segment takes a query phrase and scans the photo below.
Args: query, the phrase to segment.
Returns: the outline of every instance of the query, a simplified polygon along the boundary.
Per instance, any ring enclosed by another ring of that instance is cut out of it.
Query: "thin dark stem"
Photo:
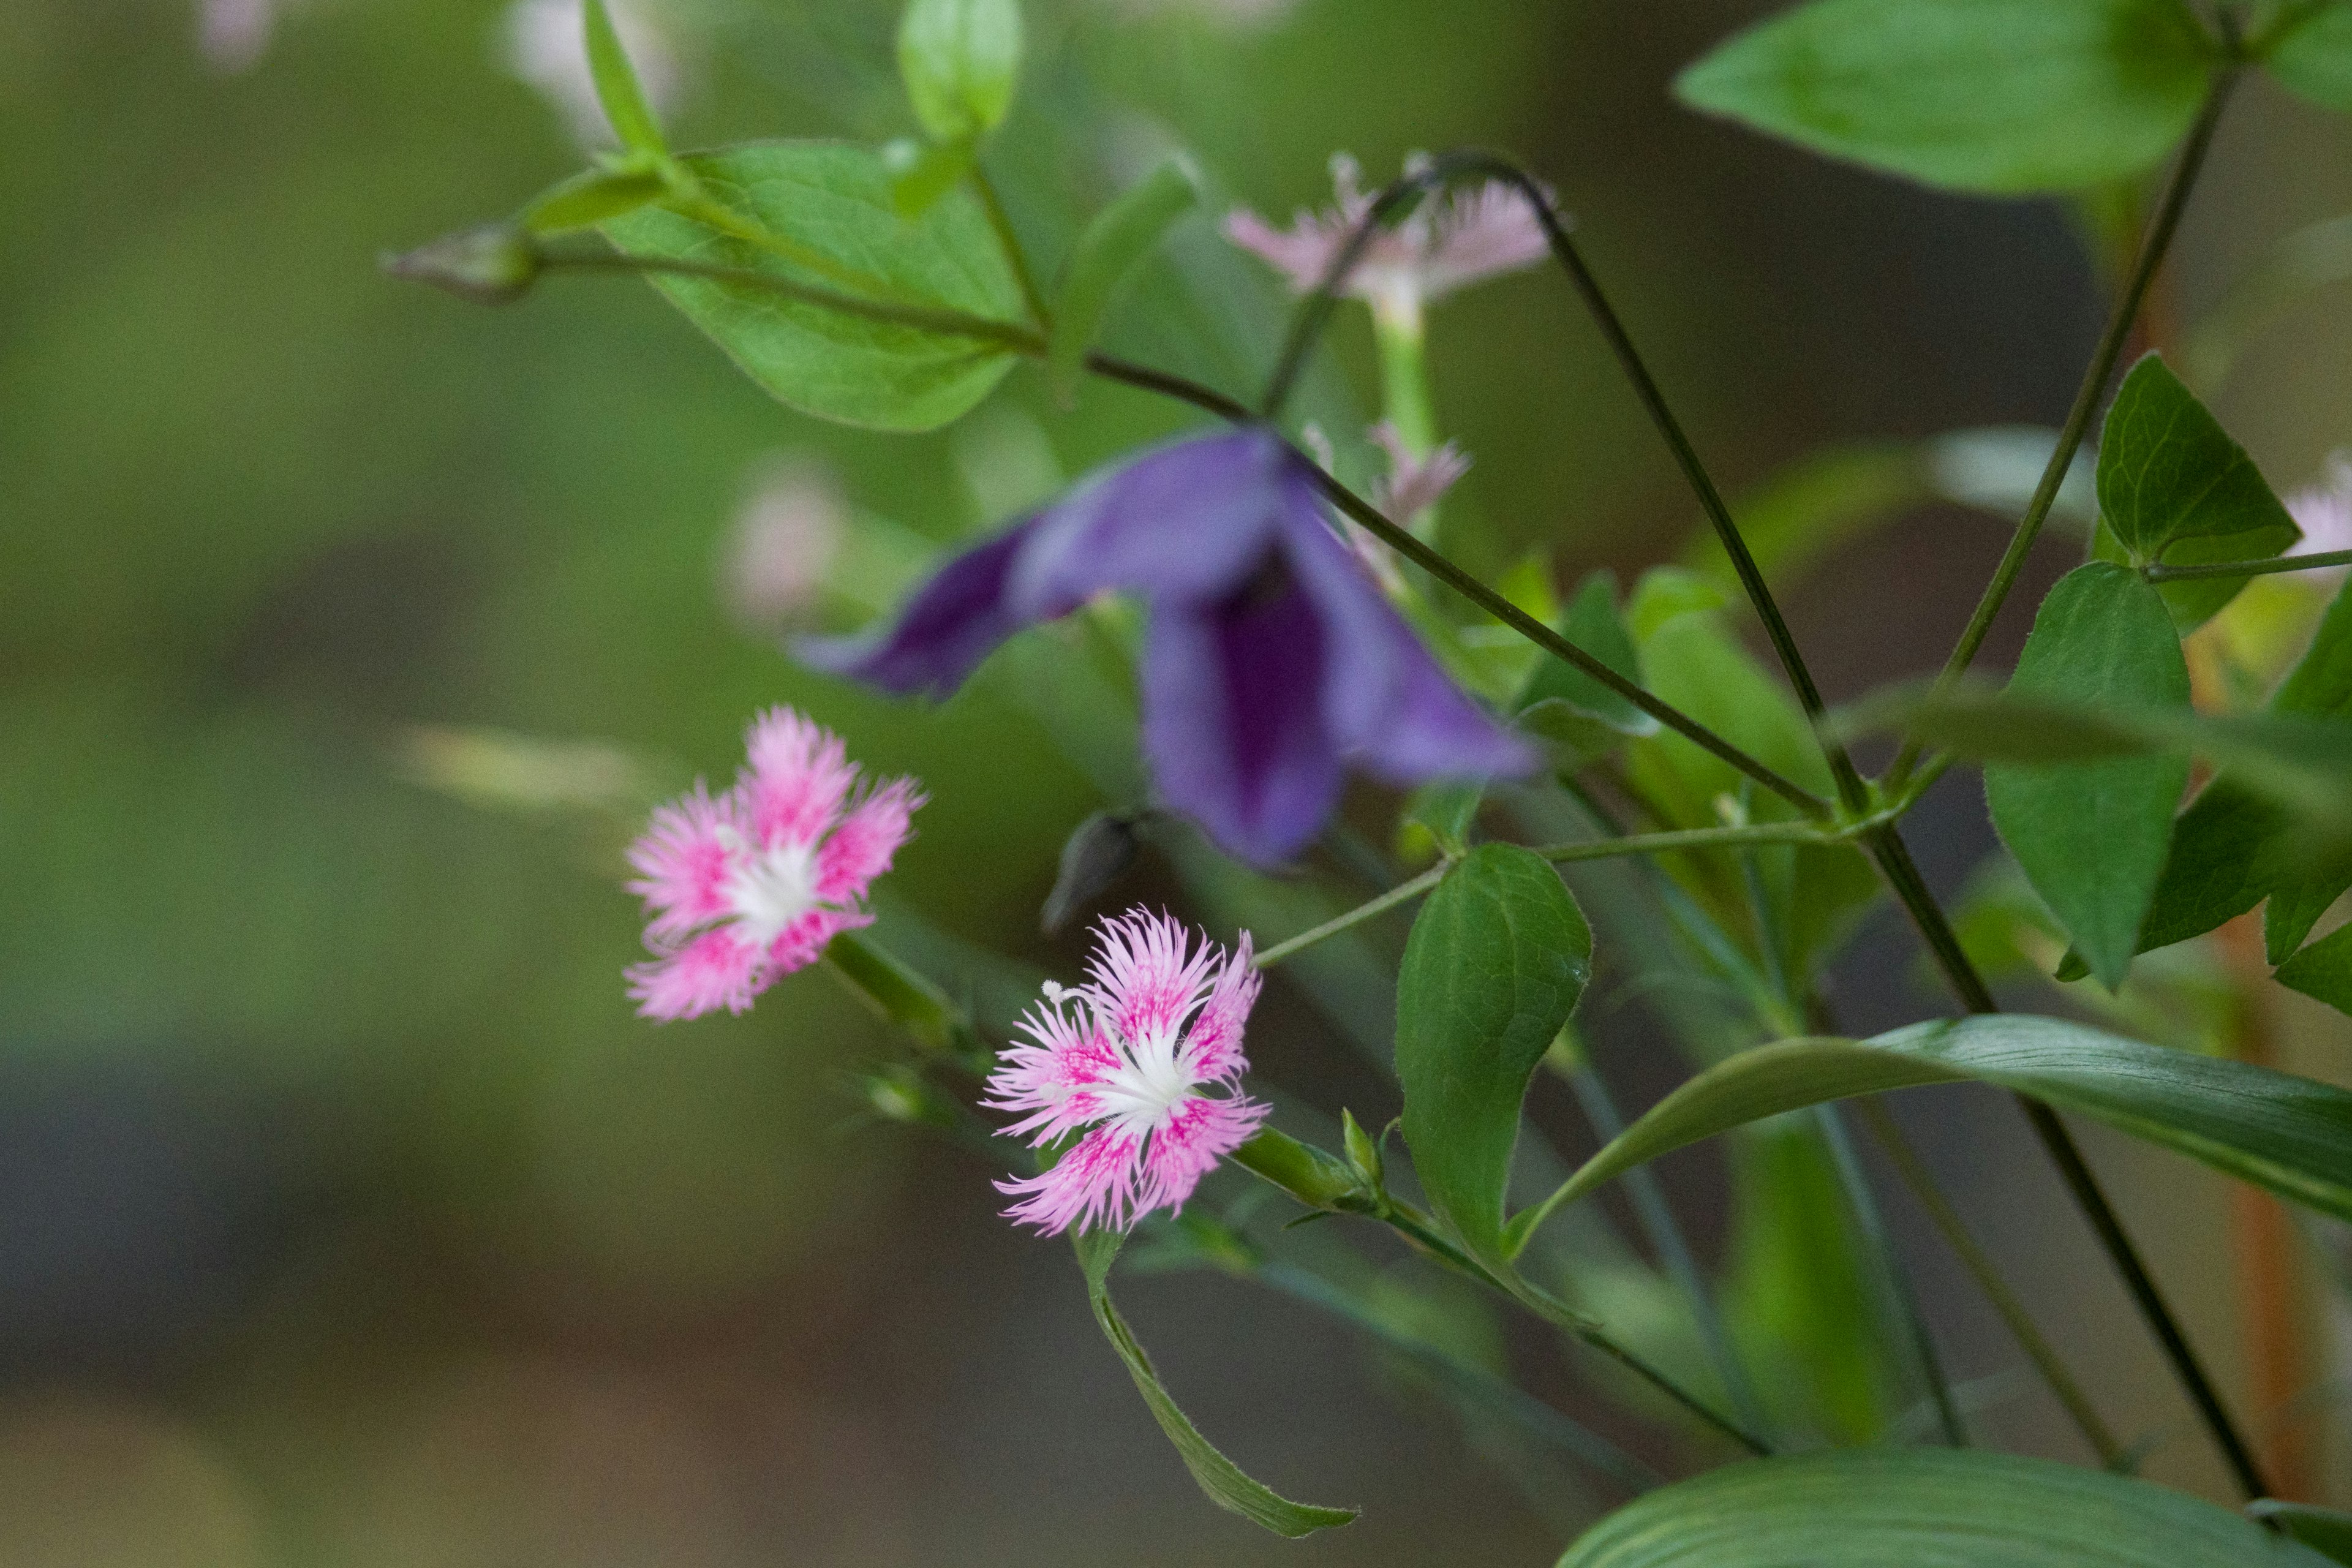
[[[2238,69],[2232,61],[2218,72],[2174,169],[2124,289],[2084,376],[2051,457],[1994,574],[1944,668],[1938,684],[1948,684],[1966,671],[1984,641],[2048,516],[2126,345],[2149,287],[2165,257],[2207,155]],[[1889,793],[1899,792],[1918,756],[1919,743],[1906,743],[1885,778]]]
[[[1664,440],[1730,560],[1809,720],[1819,721],[1825,706],[1792,634],[1718,489],[1601,286],[1580,253],[1542,185],[1517,163],[1492,153],[1471,150],[1443,154],[1379,194],[1299,312],[1260,405],[1268,420],[1278,416],[1315,342],[1326,325],[1340,289],[1381,227],[1419,199],[1455,176],[1479,175],[1507,184],[1528,204],[1542,227],[1552,254],[1573,284],[1652,422]],[[1823,732],[1821,740],[1843,803],[1856,814],[1864,809],[1868,794],[1842,742]]]
[[[2352,565],[2352,549],[2248,561],[2172,565],[2158,563],[2143,568],[2141,574],[2151,583],[2223,578],[2239,578]]]
[[[2252,1454],[2233,1424],[2212,1383],[2073,1137],[2052,1107],[2020,1094],[2013,1096],[2122,1279],[2242,1490],[2250,1499],[2269,1494]],[[1865,841],[1885,879],[1913,921],[1948,981],[1969,1013],[1990,1014],[2000,1010],[1912,859],[1897,830],[1890,824],[1865,834]]]

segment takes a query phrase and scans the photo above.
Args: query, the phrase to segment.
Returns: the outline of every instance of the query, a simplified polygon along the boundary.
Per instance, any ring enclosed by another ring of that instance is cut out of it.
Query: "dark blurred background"
[[[1202,1501],[1095,1331],[1066,1250],[1006,1227],[979,1163],[858,1119],[843,1078],[889,1044],[825,975],[797,976],[745,1017],[654,1029],[632,1017],[618,973],[638,947],[612,811],[733,765],[747,715],[791,700],[844,731],[869,765],[920,773],[934,798],[889,889],[930,929],[1066,969],[1080,945],[1031,936],[1063,837],[1099,799],[1019,710],[986,687],[924,713],[810,678],[776,649],[782,621],[847,615],[801,579],[827,540],[856,583],[886,578],[1181,416],[1100,385],[1066,414],[1025,370],[958,427],[908,438],[825,426],[772,404],[649,291],[622,279],[557,279],[519,308],[485,311],[379,276],[376,255],[499,213],[578,165],[583,108],[563,0],[17,0],[0,9],[0,1560],[14,1564],[614,1565],[1546,1562],[1583,1513],[1535,1508],[1339,1327],[1212,1277],[1124,1286],[1137,1328],[1205,1431],[1290,1495],[1371,1505],[1354,1528],[1287,1547]],[[997,155],[1018,224],[1050,266],[1080,217],[1161,145],[1191,146],[1219,189],[1275,216],[1328,198],[1335,150],[1382,178],[1409,150],[1477,142],[1515,150],[1553,183],[1720,476],[1737,490],[1827,441],[2059,419],[2105,307],[2098,266],[2063,208],[1944,197],[1801,155],[1674,108],[1671,73],[1764,5],[1455,0],[1032,0],[1025,96]],[[1458,504],[1495,539],[1577,573],[1670,559],[1695,521],[1675,474],[1565,289],[1533,272],[1440,306],[1433,343],[1441,421],[1477,458]],[[639,0],[629,30],[683,146],[768,134],[903,134],[885,0]],[[2216,1478],[2120,1296],[2000,1104],[1957,1092],[1900,1110],[2129,1432],[2163,1435],[2151,1473],[2199,1487]],[[2006,537],[1999,519],[1942,505],[1913,510],[1802,584],[1790,612],[1833,698],[1938,661]],[[2191,316],[2290,228],[2352,209],[2352,131],[2256,82],[2233,108],[2166,288]],[[2215,405],[2283,489],[2352,438],[2352,291],[2303,301],[2241,358]],[[1283,295],[1196,219],[1122,346],[1238,390],[1269,361]],[[2239,1377],[2225,1194],[2199,1172],[2102,1138],[2093,1143],[2217,1365]],[[1939,1252],[1895,1215],[1959,1373],[1982,1378],[2018,1359]],[[1883,918],[1841,972],[1851,1024],[1873,1028],[1940,1005]],[[1948,889],[1991,847],[1973,778],[1953,776],[1918,818],[1921,858]],[[1608,1068],[1638,1106],[1681,1069],[1633,1008],[1605,1028]],[[1307,1011],[1274,1007],[1252,1050],[1335,1106]],[[1372,392],[1368,333],[1348,322],[1317,397],[1335,420]],[[1722,1232],[1720,1166],[1693,1156],[1666,1168],[1710,1248]],[[2074,544],[2053,536],[1991,650],[2005,658]],[[2343,1020],[2295,1016],[2297,1067],[2345,1076]],[[2029,1408],[1997,1435],[2071,1456],[2063,1430]],[[1600,1396],[1556,1375],[1545,1392],[1578,1410]]]

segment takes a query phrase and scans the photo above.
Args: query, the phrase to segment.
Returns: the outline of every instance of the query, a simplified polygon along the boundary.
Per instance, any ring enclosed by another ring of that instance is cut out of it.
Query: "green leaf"
[[[956,188],[975,167],[976,149],[972,142],[922,142],[908,137],[885,144],[881,153],[890,174],[893,208],[900,218],[909,221],[919,219],[950,191]]]
[[[615,247],[634,257],[688,260],[767,272],[792,282],[840,291],[862,279],[871,298],[1012,321],[1022,310],[1018,288],[975,201],[952,191],[917,223],[897,217],[887,169],[873,149],[824,142],[770,142],[683,159],[710,199],[778,237],[798,260],[663,207],[642,207],[604,226]],[[768,392],[793,407],[847,423],[887,429],[920,430],[944,424],[973,406],[1002,378],[1013,358],[1005,346],[861,317],[741,284],[672,275],[654,278],[658,288]]]
[[[604,0],[583,0],[583,17],[586,51],[593,86],[610,125],[623,146],[634,152],[661,155],[667,152],[660,129],[618,37]]]
[[[1616,575],[1604,567],[1587,575],[1578,587],[1558,628],[1568,641],[1599,659],[1607,668],[1638,685],[1644,680],[1639,655],[1618,611]],[[1532,669],[1514,705],[1522,711],[1555,700],[1625,735],[1652,735],[1660,730],[1656,720],[1590,675],[1549,656],[1541,656]]]
[[[1458,857],[1466,849],[1468,834],[1475,823],[1486,792],[1484,781],[1471,780],[1443,780],[1419,787],[1409,799],[1403,811],[1404,820],[1426,829],[1443,853]]]
[[[1765,1117],[1845,1097],[1918,1085],[1971,1079],[1998,1085],[2087,1116],[2336,1217],[2352,1218],[2352,1092],[2243,1062],[2162,1048],[2067,1021],[2023,1015],[1991,1015],[1916,1025],[1864,1041],[1806,1037],[1750,1049],[1687,1080],[1571,1176],[1561,1202],[1570,1201],[1652,1158]]]
[[[1986,767],[1985,787],[1994,826],[2032,883],[2104,984],[2113,991],[2124,981],[2167,857],[2174,815],[2189,779],[2187,758],[2158,754],[2084,763]],[[2009,689],[2021,697],[2054,699],[2097,711],[2188,709],[2190,695],[2187,668],[2169,615],[2153,589],[2126,568],[2093,562],[2066,575],[2045,597]]]
[[[1591,974],[1591,930],[1554,867],[1523,847],[1488,844],[1472,852],[1431,894],[1413,922],[1399,980],[1396,1066],[1404,1093],[1403,1132],[1429,1201],[1475,1256],[1502,1258],[1503,1206],[1520,1112],[1530,1075],[1573,1010]]]
[[[1682,73],[1674,86],[1683,102],[1820,152],[1947,188],[2004,195],[2078,189],[2133,174],[2158,162],[2188,130],[2206,89],[2214,50],[2179,0],[1814,0],[1737,35]]]
[[[2265,42],[2264,63],[2271,73],[2293,91],[2326,108],[2352,112],[2352,4],[2344,0],[2315,4],[2305,3],[2298,15]]]
[[[2264,1521],[2335,1563],[2352,1565],[2352,1513],[2273,1499],[2263,1499],[2247,1505],[2245,1511],[2251,1518]]]
[[[1855,1449],[1755,1460],[1726,1466],[1643,1496],[1594,1526],[1559,1559],[1559,1568],[2324,1568],[2326,1559],[2217,1505],[2140,1479],[2024,1457],[1970,1449]]]
[[[1080,234],[1068,260],[1055,301],[1047,357],[1048,383],[1057,398],[1068,399],[1083,372],[1083,363],[1122,283],[1158,243],[1168,228],[1194,205],[1199,193],[1192,178],[1178,163],[1171,161],[1129,189],[1094,216]]]
[[[909,0],[898,32],[897,51],[901,77],[918,121],[932,138],[940,142],[974,141],[1000,124],[1011,107],[1023,49],[1022,18],[1016,0]]]
[[[2279,983],[2352,1016],[2352,925],[2347,925],[2295,953],[2277,968],[2274,976]]]
[[[523,210],[520,222],[530,233],[544,236],[594,226],[661,198],[668,190],[667,183],[656,168],[622,166],[591,169],[556,184],[539,195]]]
[[[1096,1319],[1123,1363],[1152,1414],[1210,1500],[1282,1537],[1293,1539],[1350,1522],[1357,1517],[1357,1510],[1318,1507],[1289,1501],[1245,1474],[1202,1436],[1162,1386],[1147,1355],[1111,1301],[1107,1287],[1108,1274],[1126,1237],[1118,1231],[1096,1231],[1074,1237]]]

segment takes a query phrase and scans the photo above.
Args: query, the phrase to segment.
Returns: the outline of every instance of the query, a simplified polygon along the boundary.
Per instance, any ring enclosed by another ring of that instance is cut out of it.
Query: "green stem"
[[[2333,567],[2352,566],[2352,549],[2249,561],[2174,565],[2156,563],[2141,568],[2141,576],[2151,583],[2221,578],[2240,578]]]
[[[1873,1097],[1856,1100],[1857,1111],[1907,1189],[2018,1342],[2105,1468],[2120,1470],[2126,1456],[2122,1447],[1981,1246],[1977,1241],[1884,1105]]]
[[[1050,326],[1051,317],[1017,235],[993,184],[975,156],[972,162],[970,179],[985,216],[1007,259],[1032,319],[1042,330]]]
[[[1253,959],[1253,968],[1263,970],[1277,964],[1303,951],[1433,889],[1452,868],[1452,861],[1444,861],[1373,899],[1298,935],[1260,952]]]
[[[1384,416],[1394,429],[1404,450],[1416,458],[1425,458],[1437,445],[1435,418],[1426,369],[1423,319],[1417,301],[1374,305],[1373,313],[1374,336],[1381,373]]]
[[[2234,61],[2218,73],[2179,156],[2126,283],[2091,360],[2042,475],[1988,585],[1938,678],[1939,691],[1966,671],[1990,631],[2050,512],[2139,313],[2147,290],[2168,250],[2206,156],[2237,74]],[[1919,742],[1906,742],[1885,777],[1888,793],[1899,793],[1919,754]]]

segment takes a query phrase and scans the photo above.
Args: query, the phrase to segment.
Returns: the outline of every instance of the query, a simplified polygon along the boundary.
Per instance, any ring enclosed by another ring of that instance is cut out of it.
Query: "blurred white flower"
[[[197,41],[201,51],[211,68],[225,73],[240,73],[254,67],[268,48],[278,14],[278,0],[196,0]]]
[[[803,458],[776,458],[761,467],[720,551],[718,590],[725,609],[748,634],[768,638],[804,618],[815,605],[840,549],[849,517],[849,506],[835,476],[822,466]]]
[[[2324,479],[2288,495],[2284,504],[2303,532],[2303,538],[2288,550],[2288,555],[2304,555],[2352,550],[2352,452],[2338,450],[2329,457]]]
[[[598,101],[586,55],[581,0],[514,0],[506,12],[501,27],[503,64],[515,78],[538,90],[564,117],[575,139],[584,147],[607,147],[615,141]],[[668,112],[685,98],[692,73],[677,29],[664,25],[659,7],[644,0],[606,0],[608,13],[647,99],[657,114]]]

